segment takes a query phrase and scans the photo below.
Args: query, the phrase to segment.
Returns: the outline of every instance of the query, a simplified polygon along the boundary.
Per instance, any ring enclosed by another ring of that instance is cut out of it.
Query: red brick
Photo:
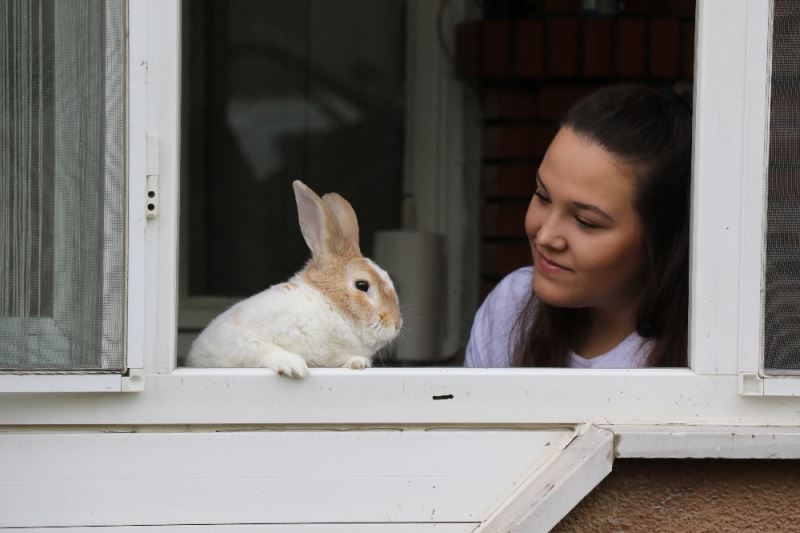
[[[680,77],[691,80],[693,79],[694,71],[695,50],[694,47],[695,25],[694,21],[682,21],[680,27],[681,43]]]
[[[696,4],[695,0],[665,0],[665,8],[667,13],[673,16],[687,18],[695,18]]]
[[[493,159],[535,159],[542,158],[557,130],[557,126],[553,125],[527,124],[507,124],[503,125],[485,126],[483,133],[483,157]]]
[[[485,198],[519,199],[530,199],[535,189],[535,178],[538,167],[538,162],[511,162],[513,163],[491,164],[484,165],[482,173],[482,193]]]
[[[481,77],[494,78],[508,77],[510,71],[510,49],[511,23],[507,21],[499,21],[493,20],[481,22],[479,41],[479,72]]]
[[[617,37],[616,64],[617,74],[622,77],[643,77],[647,74],[646,37],[647,31],[645,19],[618,19],[616,30]]]
[[[553,85],[549,86],[542,86],[539,91],[538,98],[538,111],[537,116],[541,119],[550,119],[558,121],[564,118],[570,107],[581,98],[593,91],[596,87],[588,86],[562,85]]]
[[[539,78],[544,74],[545,38],[544,22],[540,20],[519,21],[515,25],[515,39],[514,48],[516,55],[516,61],[512,68],[514,77],[526,79]]]
[[[653,15],[656,11],[656,4],[655,0],[626,0],[621,3],[622,7],[620,11],[620,15]]]
[[[571,105],[579,99],[596,88],[592,86],[568,84],[547,85],[541,84],[535,87],[503,87],[486,89],[482,94],[483,112],[483,118],[492,120],[499,119],[514,119],[535,118],[541,120],[550,120],[556,122],[563,118]]]
[[[535,11],[540,14],[545,15],[576,15],[579,13],[581,6],[581,0],[538,0],[535,4]]]
[[[554,18],[547,21],[546,59],[548,76],[574,76],[578,74],[578,55],[580,22],[578,18]]]
[[[508,76],[510,72],[511,23],[507,21],[483,21],[460,24],[456,29],[457,54],[456,63],[457,76],[462,79],[474,79],[479,77],[496,78],[503,78]]]
[[[582,25],[583,37],[583,47],[581,71],[584,76],[595,77],[613,77],[613,41],[614,21],[610,18],[589,18],[584,20]]]
[[[479,52],[480,46],[479,38],[480,32],[480,22],[470,22],[457,25],[456,30],[456,63],[457,77],[460,79],[473,79],[478,77],[480,70],[480,56]]]
[[[483,119],[502,119],[533,118],[537,117],[537,105],[536,90],[531,88],[502,87],[504,88],[493,88],[485,90],[482,95],[483,110]]]
[[[514,241],[512,242],[492,242],[483,244],[481,252],[481,274],[485,276],[496,277],[502,277],[521,267],[530,265],[532,263],[531,250],[527,241]]]
[[[488,204],[482,207],[481,223],[482,233],[484,237],[514,237],[525,238],[524,225],[524,220],[528,205],[528,202],[508,202],[510,203]]]
[[[650,53],[649,70],[651,76],[673,78],[679,76],[679,24],[676,18],[664,18],[662,19],[650,19],[650,40],[649,49]]]

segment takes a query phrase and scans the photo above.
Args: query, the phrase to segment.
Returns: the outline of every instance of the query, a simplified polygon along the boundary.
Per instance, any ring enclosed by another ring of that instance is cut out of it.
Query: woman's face
[[[608,309],[634,309],[640,288],[645,254],[641,221],[634,207],[635,190],[633,170],[619,162],[608,152],[598,145],[579,137],[568,128],[562,128],[551,143],[539,168],[537,178],[537,189],[526,213],[525,228],[531,246],[535,271],[533,289],[538,298],[548,304],[558,307]]]

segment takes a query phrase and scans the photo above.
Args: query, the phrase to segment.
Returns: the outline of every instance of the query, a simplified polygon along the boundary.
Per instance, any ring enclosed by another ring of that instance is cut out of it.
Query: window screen
[[[774,0],[772,50],[771,96],[766,245],[765,286],[764,368],[766,372],[776,374],[800,374],[800,108],[797,104],[800,100],[800,0]]]
[[[121,370],[124,366],[125,217],[124,84],[125,0],[6,0],[0,3],[0,370]]]

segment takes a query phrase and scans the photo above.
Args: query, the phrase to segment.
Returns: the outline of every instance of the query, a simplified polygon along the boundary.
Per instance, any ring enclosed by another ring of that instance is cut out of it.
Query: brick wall
[[[458,76],[478,88],[482,105],[481,266],[481,298],[507,273],[531,261],[523,226],[524,215],[534,187],[535,172],[550,141],[558,128],[558,121],[575,100],[598,87],[623,80],[640,81],[660,85],[693,78],[695,0],[628,0],[612,4],[613,13],[582,9],[582,5],[603,4],[578,0],[484,0],[483,19],[462,24],[457,28]]]

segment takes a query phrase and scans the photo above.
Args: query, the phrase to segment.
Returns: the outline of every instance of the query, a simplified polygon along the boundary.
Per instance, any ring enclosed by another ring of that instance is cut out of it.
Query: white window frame
[[[698,64],[696,142],[693,172],[695,176],[719,176],[716,180],[695,179],[693,183],[694,208],[693,212],[692,273],[693,277],[692,338],[693,370],[705,374],[740,374],[741,392],[749,391],[753,378],[744,372],[756,370],[761,356],[761,270],[763,262],[764,177],[766,170],[766,151],[765,132],[768,126],[769,46],[770,2],[741,3],[724,12],[709,12],[708,3],[701,4],[698,12],[700,28],[711,27],[715,18],[714,32],[699,32],[698,50],[704,60]],[[727,108],[737,111],[725,117]],[[747,221],[747,213],[755,214]]]
[[[750,132],[751,146],[743,146],[741,167],[746,176],[761,177],[761,179],[743,179],[741,208],[743,215],[741,235],[742,278],[740,312],[743,327],[739,330],[741,350],[738,365],[740,394],[756,396],[800,396],[800,379],[796,376],[767,375],[764,369],[764,293],[765,289],[763,267],[766,261],[767,201],[767,180],[769,160],[769,131],[771,86],[772,48],[772,1],[769,9],[750,9],[748,31],[758,35],[765,32],[771,37],[756,45],[754,42],[748,50],[748,65],[766,64],[766,71],[754,70],[747,78],[746,97],[750,105],[744,115],[744,130]],[[761,215],[744,219],[746,212]]]
[[[146,344],[145,338],[152,329],[146,326],[145,319],[148,315],[145,305],[146,296],[145,287],[146,279],[145,264],[129,260],[127,264],[126,281],[126,310],[125,372],[44,371],[5,371],[0,374],[0,392],[121,392],[141,390],[143,383],[145,351],[154,347],[154,343]],[[125,34],[128,38],[127,49],[127,95],[125,119],[127,130],[127,150],[124,169],[127,177],[127,258],[144,257],[147,244],[155,238],[145,219],[146,199],[146,181],[129,178],[144,175],[149,156],[150,166],[156,164],[157,154],[147,154],[147,149],[141,141],[147,126],[145,114],[147,103],[155,101],[152,87],[148,87],[148,57],[156,50],[148,50],[144,32],[129,32],[131,26],[144,27],[145,11],[134,1],[128,6]]]
[[[140,353],[145,370],[136,380],[138,392],[118,395],[46,394],[15,394],[12,401],[0,401],[0,425],[15,426],[62,424],[101,426],[138,425],[352,426],[397,425],[503,427],[597,424],[629,434],[676,433],[676,427],[699,427],[703,436],[751,432],[753,427],[796,426],[800,400],[774,395],[773,380],[759,377],[763,397],[753,398],[746,371],[760,354],[760,304],[761,262],[754,259],[763,216],[748,218],[750,212],[764,215],[763,201],[754,199],[753,190],[763,186],[765,143],[751,136],[766,129],[768,80],[765,53],[770,9],[762,0],[699,0],[698,21],[692,247],[690,368],[618,370],[416,368],[314,369],[308,379],[294,381],[282,378],[265,369],[176,369],[179,111],[179,6],[177,0],[130,2],[130,183],[131,209],[129,299],[129,349],[134,358]],[[160,216],[145,220],[143,205],[148,136],[159,139]],[[642,438],[626,449],[627,456],[646,455],[653,439]],[[675,443],[687,455],[698,441],[688,431]],[[746,457],[766,457],[775,450],[766,446],[747,448]],[[788,439],[800,443],[800,432],[787,431]],[[795,387],[800,381],[780,380]]]

